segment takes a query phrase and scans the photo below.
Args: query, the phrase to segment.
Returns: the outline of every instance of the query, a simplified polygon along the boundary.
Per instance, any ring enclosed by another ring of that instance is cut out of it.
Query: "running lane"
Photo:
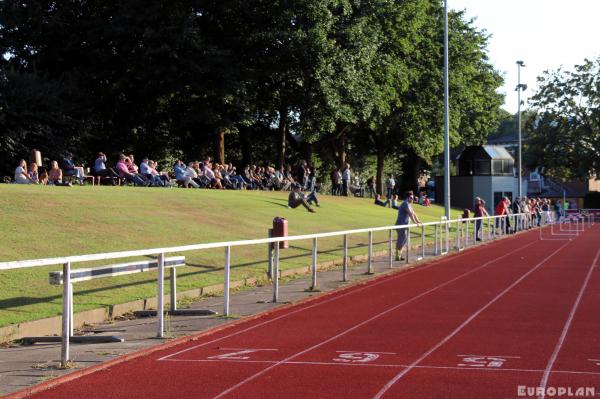
[[[561,338],[566,324],[579,305],[579,293],[590,292],[591,285],[600,283],[594,273],[598,258],[598,230],[592,230],[574,240],[499,299],[470,321],[454,335],[437,347],[432,347],[427,355],[413,369],[400,372],[382,392],[381,397],[430,398],[441,394],[445,398],[515,398],[531,389],[541,386],[544,374]],[[589,385],[600,387],[600,375],[583,375],[578,372],[586,369],[581,358],[588,356],[583,342],[570,340],[571,345],[562,361],[555,365],[564,372],[552,374],[549,387],[580,387],[584,381]],[[596,292],[585,297],[585,306],[578,311],[582,323],[577,329],[578,339],[590,341],[593,333],[587,329],[594,325],[598,328],[600,320],[591,310],[592,306],[598,305]],[[593,363],[588,361],[588,370],[594,367]],[[600,348],[596,336],[596,350]],[[587,317],[595,318],[586,322]],[[580,384],[574,384],[576,379]]]
[[[289,398],[314,397],[324,398],[355,397],[374,397],[383,386],[404,370],[430,348],[438,343],[465,321],[525,276],[540,267],[553,256],[566,248],[567,243],[562,244],[539,242],[535,245],[505,254],[491,266],[465,276],[411,302],[409,306],[397,306],[379,317],[374,317],[344,332],[305,349],[291,354],[225,391],[216,397],[252,398],[258,395],[270,398],[285,397]],[[290,392],[289,387],[297,385],[299,376],[303,382],[301,389],[295,389]],[[401,391],[389,397],[414,397],[410,395],[403,396]]]
[[[574,303],[570,320],[566,321],[563,327],[563,333],[557,342],[552,356],[548,358],[544,376],[535,386],[541,386],[547,389],[568,388],[573,392],[589,389],[593,390],[596,396],[600,395],[600,337],[598,332],[600,327],[600,268],[600,251],[596,252],[595,264],[589,275],[587,286],[582,292],[578,303]],[[590,249],[600,250],[600,225],[594,228],[589,245]]]
[[[162,398],[166,397],[195,398],[224,396],[233,397],[304,397],[312,393],[320,397],[372,397],[383,383],[394,376],[403,363],[409,364],[415,356],[446,335],[467,317],[529,270],[557,247],[555,243],[538,242],[536,233],[531,232],[436,261],[430,265],[353,287],[233,325],[170,348],[144,355],[56,386],[35,396],[46,398]],[[460,295],[456,298],[456,287],[463,287]]]

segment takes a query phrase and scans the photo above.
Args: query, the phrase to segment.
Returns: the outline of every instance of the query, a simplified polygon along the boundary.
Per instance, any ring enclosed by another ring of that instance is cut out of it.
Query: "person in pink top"
[[[123,178],[131,182],[136,185],[147,185],[136,173],[132,173],[130,170],[129,164],[131,164],[131,160],[129,163],[127,162],[128,158],[122,154],[119,156],[119,160],[116,165],[117,172],[121,178]]]

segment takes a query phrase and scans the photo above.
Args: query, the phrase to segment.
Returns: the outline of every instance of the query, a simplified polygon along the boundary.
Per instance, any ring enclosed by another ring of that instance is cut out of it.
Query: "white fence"
[[[317,273],[318,239],[330,237],[343,237],[343,249],[342,280],[347,281],[348,251],[348,235],[368,234],[368,254],[367,263],[368,273],[373,273],[373,233],[377,232],[388,231],[388,266],[392,268],[394,249],[393,231],[406,228],[408,237],[406,263],[411,255],[411,231],[420,233],[420,242],[412,247],[417,250],[417,260],[425,257],[427,244],[425,228],[432,225],[434,229],[433,252],[433,256],[450,252],[451,228],[455,233],[455,249],[461,250],[480,241],[487,241],[495,239],[508,233],[509,226],[512,231],[518,231],[538,226],[538,220],[531,214],[513,214],[506,216],[492,216],[476,218],[445,220],[420,224],[398,225],[294,236],[189,245],[173,247],[63,257],[7,262],[0,262],[0,270],[9,270],[63,264],[63,297],[61,361],[64,366],[69,360],[69,353],[71,317],[73,306],[72,299],[71,268],[74,263],[155,255],[158,260],[157,297],[158,301],[157,310],[164,309],[164,296],[165,254],[220,248],[224,248],[224,314],[229,316],[230,295],[231,247],[267,244],[274,247],[271,278],[273,283],[273,301],[277,303],[279,294],[279,268],[280,254],[279,245],[272,245],[283,241],[312,240],[312,289],[317,287]],[[157,311],[157,337],[164,337],[164,312]],[[544,224],[552,221],[549,211],[546,216],[540,218],[539,223]],[[587,223],[592,223],[594,218],[587,218]],[[573,220],[580,219],[579,213]]]

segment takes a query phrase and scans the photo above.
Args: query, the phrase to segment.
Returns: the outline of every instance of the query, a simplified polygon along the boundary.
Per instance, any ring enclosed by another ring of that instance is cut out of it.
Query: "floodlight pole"
[[[450,197],[450,154],[449,131],[449,100],[448,67],[448,0],[444,0],[444,5],[444,197],[445,215],[448,220],[450,219]]]
[[[521,85],[520,76],[520,69],[525,66],[524,61],[517,61],[518,69],[518,83],[517,87],[518,97],[518,197],[522,198],[522,143],[521,120],[521,91],[524,87]]]

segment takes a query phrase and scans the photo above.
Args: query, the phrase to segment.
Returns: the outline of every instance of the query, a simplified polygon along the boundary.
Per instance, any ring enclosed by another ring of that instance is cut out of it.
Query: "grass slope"
[[[389,225],[395,223],[396,211],[376,206],[368,199],[321,196],[321,207],[315,215],[302,209],[287,209],[287,194],[282,192],[157,189],[126,187],[57,187],[6,185],[0,186],[0,261],[20,260],[224,241],[265,237],[274,217],[278,216],[288,218],[290,235]],[[59,265],[0,272],[0,326],[57,315],[61,313],[61,288],[48,285],[48,272],[62,269]],[[157,292],[154,272],[76,283],[75,288],[75,310],[80,311],[153,296]],[[178,289],[185,290],[223,282],[223,249],[185,253],[187,266],[178,272]],[[232,248],[232,279],[263,277],[266,266],[266,247],[261,245]],[[281,268],[285,269],[310,265],[311,242],[291,242],[291,248],[282,252]],[[319,240],[319,262],[341,258],[341,237]],[[424,208],[417,205],[415,209],[423,221],[439,220],[444,210],[440,207]],[[350,237],[350,254],[365,253],[366,237]],[[387,232],[374,236],[375,241],[385,241]],[[75,268],[103,264],[97,263],[74,264]]]

